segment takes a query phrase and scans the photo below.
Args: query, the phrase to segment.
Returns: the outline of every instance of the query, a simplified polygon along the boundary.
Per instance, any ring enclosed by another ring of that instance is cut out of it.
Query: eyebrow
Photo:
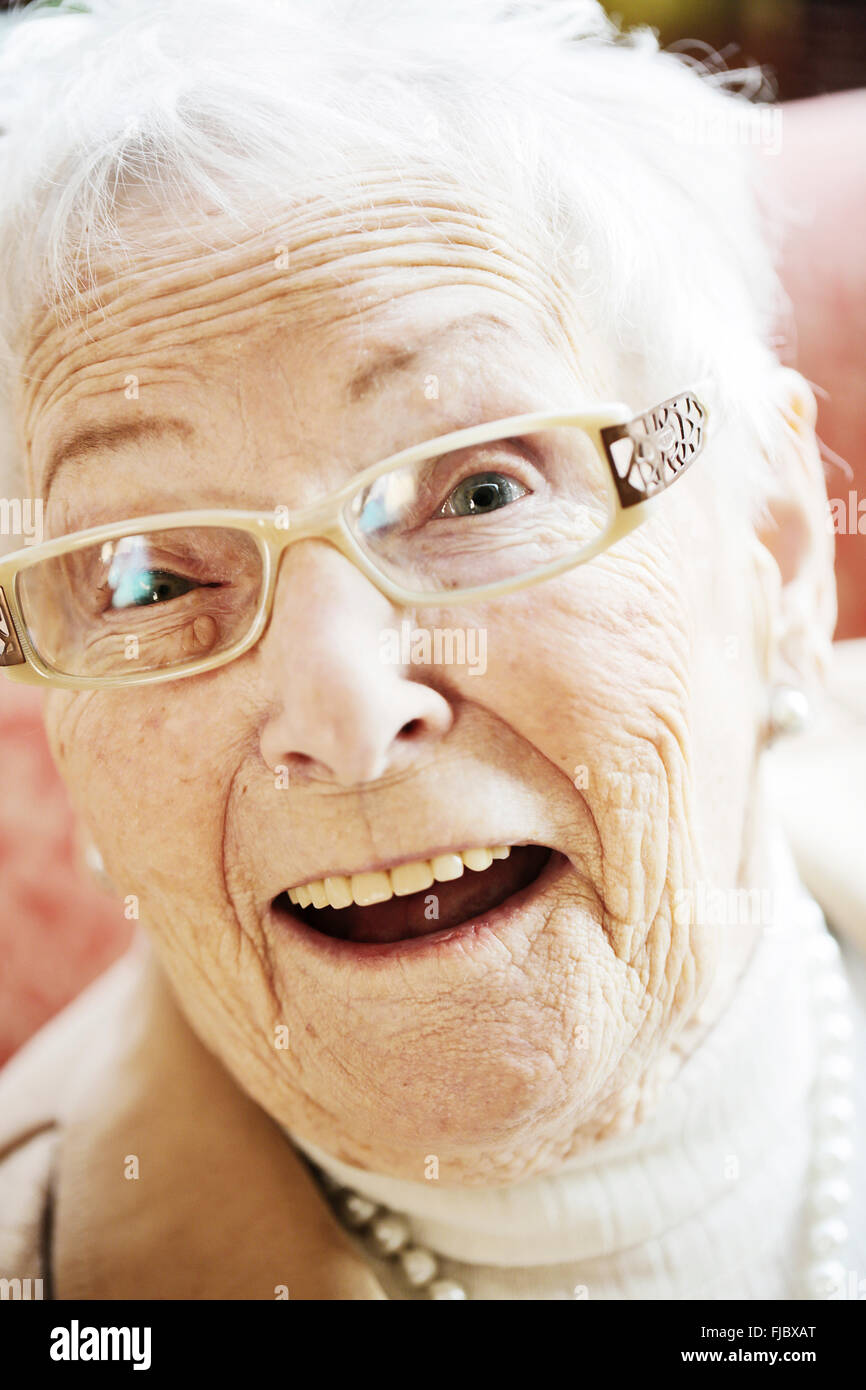
[[[492,312],[478,311],[459,319],[453,320],[439,327],[415,348],[389,348],[373,363],[363,368],[351,378],[347,391],[348,401],[357,402],[382,386],[388,377],[413,365],[436,343],[444,337],[480,327],[493,327],[502,332],[520,335],[517,326]]]
[[[189,441],[195,432],[187,421],[176,416],[100,425],[85,426],[63,437],[51,453],[42,488],[45,502],[56,474],[65,463],[138,442],[161,442],[167,437]],[[348,399],[353,402],[359,401],[381,386],[388,377],[411,366],[442,338],[482,327],[495,328],[498,332],[519,336],[520,332],[516,325],[490,311],[478,311],[442,325],[415,348],[388,348],[375,362],[363,368],[350,380],[347,392]]]
[[[46,501],[53,481],[60,467],[67,462],[121,447],[134,442],[161,442],[168,437],[188,440],[195,434],[192,426],[185,420],[175,417],[119,422],[113,424],[84,426],[68,434],[59,442],[50,455],[42,490]]]

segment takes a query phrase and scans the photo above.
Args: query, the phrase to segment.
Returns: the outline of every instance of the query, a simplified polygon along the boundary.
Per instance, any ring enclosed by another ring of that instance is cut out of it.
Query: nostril
[[[286,752],[274,765],[273,770],[278,779],[283,779],[277,784],[286,786],[291,785],[301,785],[312,781],[329,779],[332,775],[331,768],[325,763],[310,755],[300,752]]]
[[[413,718],[403,725],[399,732],[399,738],[411,739],[416,737],[423,732],[424,724],[420,718]]]
[[[316,759],[309,755],[301,752],[292,752],[286,755],[285,760],[290,766],[299,771],[305,771],[316,765]]]

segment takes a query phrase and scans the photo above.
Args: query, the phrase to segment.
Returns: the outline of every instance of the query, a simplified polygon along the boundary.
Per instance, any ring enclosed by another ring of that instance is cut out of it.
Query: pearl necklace
[[[840,948],[828,931],[819,931],[810,944],[819,1056],[814,1091],[815,1108],[813,1152],[806,1207],[805,1260],[800,1297],[817,1300],[845,1297],[846,1268],[840,1258],[848,1241],[848,1228],[845,1218],[852,1193],[847,1175],[853,1158],[854,1107],[850,1094],[853,1065],[851,1055],[852,1024],[849,987],[842,967]]]
[[[849,1093],[853,1068],[850,1052],[852,1025],[849,1007],[850,991],[843,972],[838,944],[826,929],[819,910],[815,920],[821,924],[808,945],[819,1053],[814,1086],[815,1134],[805,1205],[804,1260],[797,1288],[792,1296],[816,1301],[844,1297],[847,1273],[841,1257],[849,1236],[845,1217],[851,1194],[847,1173],[853,1157],[852,1129],[855,1111]],[[408,1293],[434,1300],[466,1300],[469,1293],[457,1280],[440,1277],[438,1257],[431,1250],[413,1244],[408,1218],[344,1186],[318,1166],[310,1164],[342,1225],[371,1247],[371,1252],[397,1265]]]

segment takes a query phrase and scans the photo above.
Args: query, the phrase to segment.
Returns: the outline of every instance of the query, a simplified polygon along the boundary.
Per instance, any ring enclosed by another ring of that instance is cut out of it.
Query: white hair
[[[631,403],[640,408],[708,374],[716,380],[722,410],[772,451],[778,428],[772,334],[780,303],[778,284],[756,201],[752,135],[755,107],[731,90],[727,75],[699,72],[659,46],[650,30],[622,35],[593,0],[247,0],[71,0],[21,11],[0,37],[0,395],[8,402],[32,317],[45,303],[73,306],[92,258],[107,250],[135,252],[117,216],[118,190],[136,181],[169,208],[182,191],[247,222],[264,206],[291,206],[327,190],[335,172],[364,198],[365,171],[385,168],[401,178],[434,173],[464,193],[510,208],[523,252],[572,290],[582,323],[609,341],[647,395]]]

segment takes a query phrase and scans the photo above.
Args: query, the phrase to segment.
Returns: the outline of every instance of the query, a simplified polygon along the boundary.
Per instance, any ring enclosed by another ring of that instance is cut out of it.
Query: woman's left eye
[[[122,574],[112,594],[111,605],[114,609],[163,603],[179,597],[196,587],[195,582],[171,572],[155,569],[128,570]]]
[[[459,517],[486,513],[500,509],[527,494],[528,489],[511,477],[494,472],[483,472],[464,479],[451,493],[439,512],[441,516]]]

